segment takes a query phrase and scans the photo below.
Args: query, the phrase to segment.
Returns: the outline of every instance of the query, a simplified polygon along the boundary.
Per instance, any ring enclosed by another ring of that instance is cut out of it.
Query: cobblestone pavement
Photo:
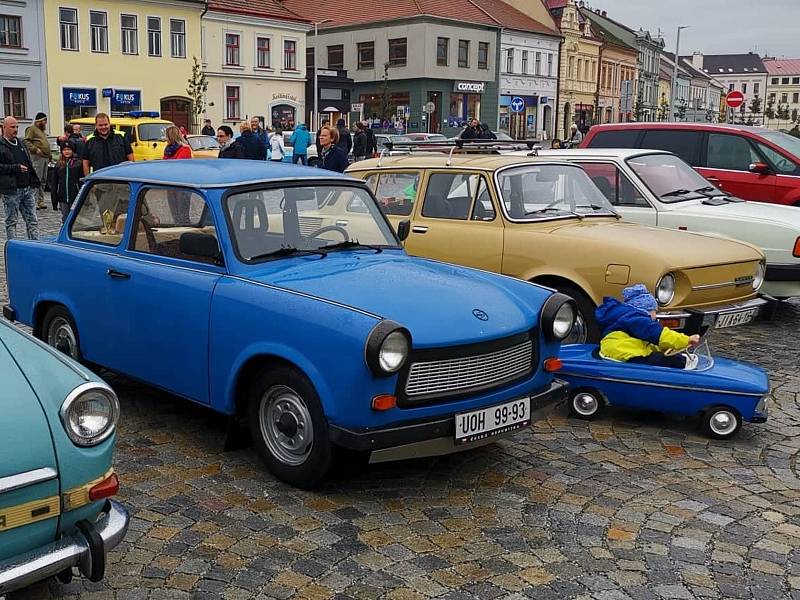
[[[590,598],[600,600],[710,598],[800,598],[800,480],[796,461],[800,447],[799,375],[795,336],[800,320],[800,305],[783,306],[776,319],[715,334],[716,348],[724,354],[757,362],[769,369],[775,390],[770,422],[762,425],[745,424],[738,438],[726,444],[698,436],[694,421],[654,414],[610,410],[593,424],[567,419],[565,407],[556,407],[544,421],[495,445],[447,457],[373,466],[355,475],[340,475],[316,493],[297,491],[278,482],[264,470],[252,449],[224,452],[225,423],[210,412],[138,384],[105,373],[120,395],[123,411],[115,460],[122,483],[121,499],[134,514],[128,537],[112,554],[107,578],[102,583],[40,584],[16,596],[33,598],[62,597],[137,599],[142,598],[482,598]],[[55,213],[46,212],[42,229],[54,230]]]

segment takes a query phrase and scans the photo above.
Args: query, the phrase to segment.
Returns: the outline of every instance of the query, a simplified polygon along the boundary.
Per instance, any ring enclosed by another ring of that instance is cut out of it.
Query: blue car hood
[[[331,252],[326,258],[311,256],[267,263],[248,272],[245,276],[250,279],[331,300],[395,321],[410,330],[415,347],[420,348],[465,344],[499,338],[529,330],[538,325],[539,309],[552,292],[544,288],[493,274],[409,256],[399,251],[385,251],[379,254],[362,251]]]

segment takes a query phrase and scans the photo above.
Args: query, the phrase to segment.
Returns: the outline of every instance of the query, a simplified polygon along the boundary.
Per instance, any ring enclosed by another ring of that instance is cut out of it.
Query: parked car
[[[620,296],[624,286],[641,281],[653,291],[660,304],[659,316],[666,325],[693,333],[715,326],[724,327],[751,321],[766,302],[756,296],[764,277],[764,254],[752,245],[715,236],[681,232],[623,222],[610,204],[579,166],[543,157],[496,155],[448,155],[422,152],[354,163],[346,173],[365,180],[375,192],[380,205],[394,225],[410,217],[412,228],[404,247],[412,254],[498,272],[551,287],[575,299],[579,311],[576,328],[568,341],[600,340],[594,310],[604,296]]]
[[[412,140],[409,136],[403,135],[375,134],[377,150],[379,153],[383,150],[387,148],[387,144],[408,143],[412,142]]]
[[[186,139],[192,149],[192,158],[218,158],[220,146],[215,137],[207,135],[188,135]]]
[[[419,141],[436,142],[444,142],[448,141],[448,138],[442,134],[430,133],[421,133],[409,133],[405,135],[413,142]]]
[[[0,320],[0,405],[3,417],[0,421],[0,596],[53,576],[69,579],[75,566],[91,581],[103,579],[107,554],[124,538],[130,518],[125,508],[110,498],[118,493],[119,481],[111,465],[119,407],[116,395],[104,382],[83,367],[4,320]],[[51,333],[50,344],[66,350],[72,341],[63,325],[66,321],[63,310],[52,306],[46,307],[44,319]]]
[[[572,300],[543,287],[479,271],[407,256],[364,182],[327,171],[247,160],[228,165],[213,159],[122,164],[97,171],[88,178],[57,239],[35,242],[8,241],[6,260],[10,301],[5,314],[31,326],[47,341],[69,338],[68,353],[211,407],[248,427],[257,449],[274,475],[296,486],[309,487],[324,478],[338,449],[373,453],[374,460],[442,453],[480,444],[530,423],[533,411],[563,398],[563,385],[553,377],[561,341],[572,329],[575,310]],[[46,320],[56,311],[62,318]]]
[[[311,143],[307,149],[307,156],[308,166],[316,167],[318,164],[318,155],[315,142],[316,136],[316,132],[310,132]],[[293,147],[289,144],[293,131],[284,131],[283,135],[285,154],[283,162],[292,163],[293,159]]]
[[[747,200],[800,206],[800,139],[780,132],[763,128],[737,125],[685,123],[628,123],[592,126],[582,143],[580,148],[636,148],[664,150],[676,154],[712,183],[729,194]]]
[[[761,293],[779,299],[800,296],[800,212],[790,207],[743,201],[716,188],[674,154],[659,151],[612,149],[585,149],[587,150],[543,151],[539,154],[549,158],[569,161],[581,166],[615,209],[627,221],[679,230],[718,234],[745,241],[758,246],[766,254],[766,274]]]
[[[165,132],[168,127],[175,125],[170,121],[161,119],[157,111],[133,111],[121,116],[111,116],[110,121],[112,128],[125,134],[130,142],[132,147],[135,161],[157,160],[162,159],[166,145],[166,136]],[[70,124],[80,124],[82,133],[88,137],[95,131],[95,121],[93,117],[71,119]]]

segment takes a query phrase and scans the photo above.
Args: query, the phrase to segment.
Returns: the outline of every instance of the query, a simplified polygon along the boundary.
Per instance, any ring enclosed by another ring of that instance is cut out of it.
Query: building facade
[[[765,109],[765,125],[774,129],[790,129],[800,123],[800,59],[764,59],[763,63],[768,73],[768,78]]]
[[[253,2],[243,9],[236,3],[212,1],[202,19],[202,48],[203,64],[208,83],[206,117],[216,125],[224,123],[230,125],[256,117],[264,124],[283,129],[293,129],[297,123],[305,122],[306,38],[311,26],[307,21],[291,13],[275,2]]]
[[[44,30],[44,0],[16,0],[12,2],[0,2],[0,94],[2,98],[2,117],[15,116],[20,123],[20,131],[24,132],[37,112],[41,111],[49,114],[49,106],[43,34]]]
[[[754,53],[722,55],[705,55],[696,51],[692,57],[687,57],[695,68],[700,70],[723,86],[722,94],[726,96],[729,91],[740,91],[744,95],[745,101],[738,110],[729,112],[728,119],[740,123],[755,125],[763,124],[765,105],[764,99],[766,92],[768,78],[766,69],[760,56]]]
[[[637,121],[650,121],[655,120],[658,108],[658,97],[660,62],[660,56],[665,46],[663,38],[652,36],[648,30],[639,29],[635,33],[637,46],[639,51],[637,105],[635,109]]]
[[[91,116],[101,112],[120,115],[133,110],[159,111],[163,117],[188,128],[191,123],[191,100],[185,95],[194,56],[200,58],[201,14],[206,6],[202,0],[150,0],[146,2],[126,0],[46,0],[44,14],[48,88],[52,128],[73,118]]]

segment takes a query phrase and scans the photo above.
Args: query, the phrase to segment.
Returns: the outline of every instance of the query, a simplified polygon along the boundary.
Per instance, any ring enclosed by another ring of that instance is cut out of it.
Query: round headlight
[[[574,306],[571,302],[566,302],[559,308],[553,320],[552,328],[554,337],[559,340],[562,340],[570,334],[575,323],[576,313]]]
[[[756,269],[752,285],[754,290],[759,290],[762,285],[764,281],[765,275],[765,267],[764,263],[759,263]]]
[[[663,305],[667,305],[673,300],[675,292],[675,277],[670,273],[666,273],[659,281],[656,287],[655,296],[659,304]]]
[[[97,383],[88,383],[80,386],[71,392],[62,405],[60,413],[62,423],[68,436],[74,444],[81,446],[92,446],[98,444],[109,437],[113,432],[120,412],[118,400],[115,393],[107,386]]]
[[[405,362],[408,355],[409,347],[407,338],[401,331],[392,331],[384,340],[379,351],[378,357],[380,368],[387,373],[393,373],[399,370]]]

